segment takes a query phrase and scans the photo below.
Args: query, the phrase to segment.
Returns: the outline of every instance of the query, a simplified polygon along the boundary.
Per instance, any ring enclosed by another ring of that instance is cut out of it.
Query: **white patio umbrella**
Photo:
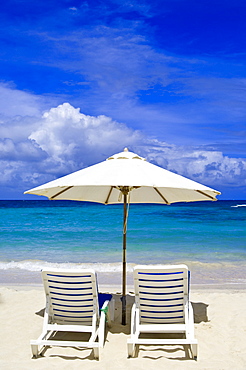
[[[95,202],[106,204],[113,204],[124,203],[123,243],[123,260],[122,283],[122,324],[125,325],[126,321],[126,239],[127,203],[152,203],[169,204],[177,202],[188,202],[210,200],[215,201],[220,192],[159,167],[148,162],[143,158],[136,154],[131,152],[126,148],[123,152],[113,155],[104,161],[29,190],[24,194],[34,194],[48,197],[51,200],[71,200]]]

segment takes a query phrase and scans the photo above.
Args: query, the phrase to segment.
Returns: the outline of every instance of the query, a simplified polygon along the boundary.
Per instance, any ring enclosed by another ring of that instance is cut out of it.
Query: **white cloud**
[[[158,142],[156,146],[149,146],[146,156],[149,160],[169,170],[184,176],[213,187],[226,186],[233,186],[237,187],[246,185],[246,160],[241,158],[229,158],[228,156],[224,156],[222,152],[214,150],[208,150],[201,148],[184,147],[172,145],[164,145]]]
[[[0,156],[1,186],[13,187],[22,191],[50,180],[103,160],[109,156],[122,150],[127,146],[131,150],[147,158],[150,162],[219,190],[224,186],[246,186],[246,160],[238,158],[231,158],[216,150],[209,150],[204,147],[183,147],[148,138],[141,133],[113,120],[109,117],[103,115],[97,116],[91,116],[81,113],[79,108],[75,108],[67,102],[45,112],[42,116],[35,118],[22,117],[17,120],[13,118],[0,123]]]
[[[0,83],[0,114],[6,116],[35,116],[40,115],[41,111],[40,107],[43,106],[44,98],[38,96],[31,93],[19,90],[10,84],[4,83]]]
[[[55,108],[53,108],[44,114],[37,129],[32,132],[29,138],[34,141],[47,153],[49,157],[61,164],[65,165],[67,162],[67,171],[74,170],[92,163],[97,160],[103,160],[106,153],[114,152],[128,144],[129,145],[140,143],[142,136],[139,132],[130,129],[124,125],[114,121],[109,117],[102,115],[96,117],[87,115],[80,113],[80,109],[72,107],[69,103],[65,103]]]

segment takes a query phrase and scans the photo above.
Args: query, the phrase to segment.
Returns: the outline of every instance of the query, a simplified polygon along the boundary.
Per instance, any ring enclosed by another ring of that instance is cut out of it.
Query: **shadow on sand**
[[[134,301],[134,294],[127,294],[127,323],[125,326],[121,324],[121,294],[113,294],[113,298],[115,301],[115,317],[111,327],[107,327],[106,332],[105,340],[108,341],[107,337],[108,333],[115,334],[119,334],[121,333],[129,337],[130,333],[131,308]],[[181,361],[186,360],[191,358],[190,353],[187,346],[180,346],[170,347],[156,346],[156,349],[146,345],[143,346],[137,346],[135,356],[138,356],[140,349],[142,353],[143,352],[148,352],[148,355],[141,355],[145,358],[156,360],[160,357],[167,357],[168,354],[174,354],[178,351],[183,350],[184,352],[184,356],[174,357],[169,358],[173,360],[175,359]],[[207,309],[208,305],[202,302],[192,302],[194,313],[194,321],[197,325],[202,322],[209,322],[208,318]],[[56,357],[61,357],[64,359],[68,360],[80,358],[81,359],[87,359],[94,360],[93,352],[89,355],[83,356],[83,348],[78,349],[78,358],[77,356],[51,355],[49,356]],[[70,335],[70,341],[75,336],[84,335],[83,333],[66,333],[66,335],[63,333],[57,333],[55,339],[63,339],[59,336],[65,336]],[[45,309],[44,308],[39,311],[35,314],[43,318]],[[159,356],[154,356],[154,352],[158,350]],[[46,351],[46,348],[42,354],[43,356]],[[164,353],[160,356],[160,351]],[[151,356],[151,352],[153,352],[153,356]]]

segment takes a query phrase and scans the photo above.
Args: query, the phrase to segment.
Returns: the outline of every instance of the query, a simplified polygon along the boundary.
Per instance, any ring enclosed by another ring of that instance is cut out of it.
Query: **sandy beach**
[[[36,339],[41,332],[43,319],[42,314],[46,303],[42,286],[21,285],[17,286],[0,287],[0,316],[1,328],[0,367],[4,369],[65,369],[69,368],[76,369],[82,368],[91,369],[156,369],[160,368],[175,369],[246,369],[246,346],[245,342],[246,334],[246,319],[245,310],[241,309],[246,306],[246,290],[242,289],[201,289],[195,288],[191,289],[191,300],[193,305],[195,317],[195,334],[198,341],[198,361],[191,360],[182,346],[140,346],[136,358],[127,359],[127,347],[126,343],[130,333],[130,310],[134,297],[130,288],[127,298],[127,326],[121,326],[121,307],[119,287],[99,286],[101,292],[112,292],[116,303],[115,320],[112,326],[108,331],[105,344],[100,361],[94,359],[91,350],[55,347],[46,349],[43,357],[32,359],[30,344],[30,339]]]

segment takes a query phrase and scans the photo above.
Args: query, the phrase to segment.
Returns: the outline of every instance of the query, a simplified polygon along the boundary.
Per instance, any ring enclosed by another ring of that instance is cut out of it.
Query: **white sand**
[[[187,358],[183,346],[140,346],[137,358],[127,359],[127,338],[129,337],[130,307],[134,297],[128,294],[128,313],[127,317],[128,325],[124,326],[120,325],[121,317],[120,295],[115,294],[116,304],[115,322],[107,334],[106,341],[100,361],[94,360],[91,350],[80,350],[73,348],[64,348],[58,347],[48,348],[43,357],[32,359],[30,343],[30,339],[36,339],[41,333],[43,319],[40,312],[45,307],[45,299],[42,287],[19,287],[0,287],[0,330],[1,334],[0,347],[0,368],[5,370],[12,369],[78,369],[85,368],[89,370],[94,369],[154,369],[165,368],[169,370],[176,369],[215,369],[219,370],[228,369],[246,369],[246,290],[191,290],[191,300],[194,304],[195,316],[195,334],[198,340],[198,362]],[[106,287],[100,291],[107,291]]]

